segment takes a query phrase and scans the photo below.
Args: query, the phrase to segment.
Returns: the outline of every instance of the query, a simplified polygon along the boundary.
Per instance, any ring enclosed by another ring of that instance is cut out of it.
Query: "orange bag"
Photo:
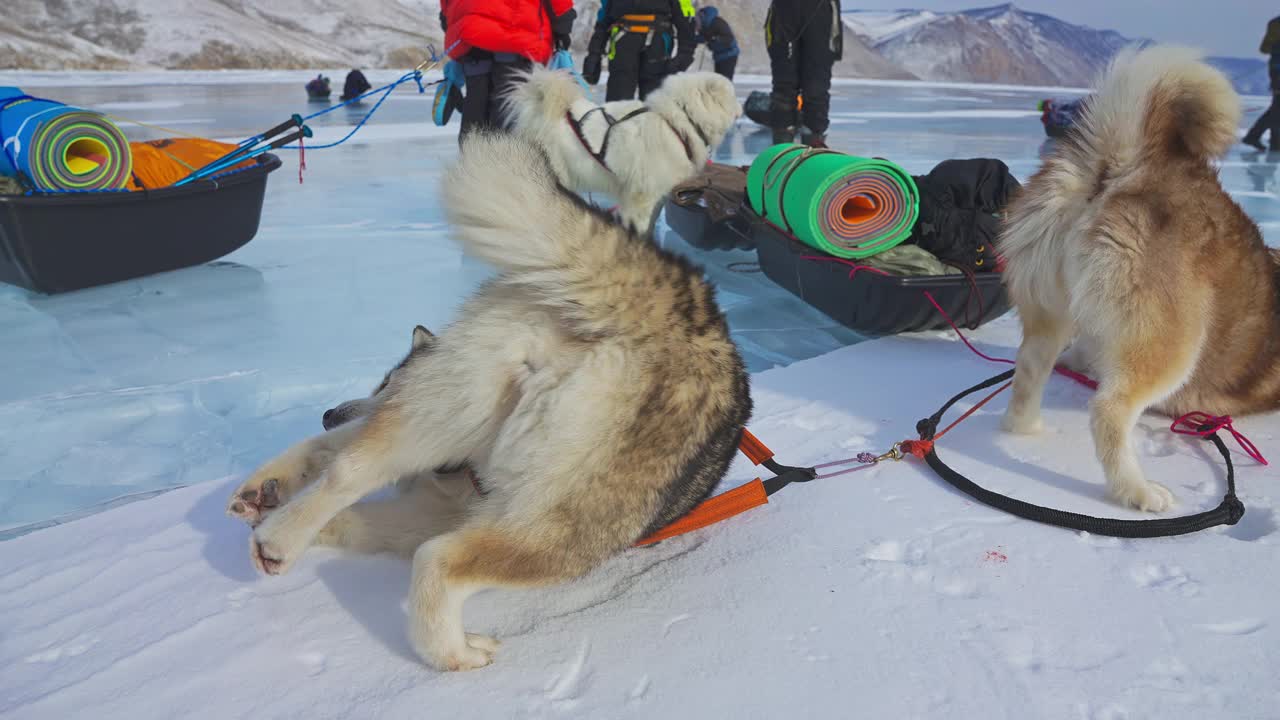
[[[167,138],[156,140],[130,143],[133,159],[133,176],[129,190],[148,190],[168,187],[198,169],[236,149],[237,145],[198,138]],[[254,164],[254,160],[247,160],[227,170],[244,168]]]

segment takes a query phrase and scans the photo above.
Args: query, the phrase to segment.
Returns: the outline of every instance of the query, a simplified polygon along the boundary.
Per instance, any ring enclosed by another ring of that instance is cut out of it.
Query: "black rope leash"
[[[1227,492],[1220,505],[1210,511],[1174,518],[1143,520],[1130,520],[1094,517],[1035,505],[983,488],[950,467],[938,456],[933,441],[945,413],[960,400],[972,394],[1010,380],[1015,371],[1009,370],[974,386],[954,396],[933,415],[920,421],[917,426],[923,458],[938,476],[957,489],[981,503],[1027,520],[1102,536],[1126,538],[1144,538],[1167,537],[1192,533],[1221,525],[1236,525],[1245,513],[1245,506],[1236,494],[1234,467],[1228,447],[1211,424],[1201,425],[1198,431],[1208,433],[1202,436],[1214,445],[1225,461]]]

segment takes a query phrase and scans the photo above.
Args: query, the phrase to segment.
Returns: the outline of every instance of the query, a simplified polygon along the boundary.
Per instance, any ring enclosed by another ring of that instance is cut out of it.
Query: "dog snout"
[[[322,424],[325,430],[329,430],[336,426],[335,408],[332,408],[325,411],[322,416]]]

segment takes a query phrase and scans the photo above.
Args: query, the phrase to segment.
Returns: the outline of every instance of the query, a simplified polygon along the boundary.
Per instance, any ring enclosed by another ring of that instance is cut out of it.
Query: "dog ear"
[[[428,329],[421,325],[417,325],[413,330],[412,335],[412,342],[411,347],[416,350],[428,344],[433,341],[435,337]]]

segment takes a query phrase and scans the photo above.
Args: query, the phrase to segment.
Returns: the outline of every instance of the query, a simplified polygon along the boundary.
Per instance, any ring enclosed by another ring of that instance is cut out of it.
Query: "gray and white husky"
[[[229,511],[253,525],[249,556],[260,571],[273,575],[287,572],[309,545],[318,541],[365,550],[399,551],[413,556],[409,634],[420,657],[439,669],[462,670],[490,664],[497,641],[463,631],[462,607],[466,597],[484,588],[542,586],[577,578],[688,511],[708,495],[724,476],[751,410],[747,373],[702,271],[589,205],[558,184],[543,151],[517,137],[480,135],[469,139],[444,183],[449,219],[463,248],[500,269],[500,274],[465,302],[456,321],[437,336],[415,330],[412,350],[368,400],[335,409],[328,422],[335,429],[305,441],[258,469],[232,496]],[[356,504],[365,495],[399,480],[408,490],[391,500]],[[465,467],[474,471],[484,492],[477,493],[464,472],[435,474],[438,468]]]

